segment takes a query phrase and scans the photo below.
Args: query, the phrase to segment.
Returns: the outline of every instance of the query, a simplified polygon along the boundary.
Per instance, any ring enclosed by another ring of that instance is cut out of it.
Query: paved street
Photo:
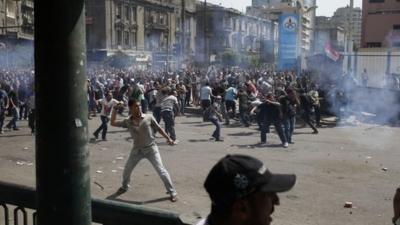
[[[341,224],[364,225],[390,224],[392,213],[392,199],[395,188],[399,185],[400,169],[399,159],[400,129],[370,124],[363,124],[356,126],[343,126],[332,128],[327,127],[320,129],[320,134],[314,136],[310,128],[296,128],[294,140],[295,144],[286,149],[281,147],[277,134],[268,134],[269,147],[260,147],[255,144],[259,142],[259,133],[254,125],[248,129],[235,124],[228,127],[224,126],[222,131],[225,142],[214,142],[209,140],[214,127],[209,123],[203,123],[201,117],[194,116],[178,117],[176,126],[177,136],[180,142],[177,146],[167,146],[164,139],[158,139],[161,154],[179,194],[179,200],[176,204],[169,201],[162,183],[148,161],[142,161],[134,171],[132,178],[132,188],[125,194],[118,196],[113,195],[120,186],[122,170],[132,145],[128,132],[115,128],[110,128],[107,142],[98,141],[87,144],[90,150],[92,195],[97,198],[113,198],[120,201],[165,209],[181,213],[185,219],[194,220],[198,217],[207,215],[210,204],[208,197],[202,186],[206,175],[213,164],[224,155],[237,153],[255,156],[263,160],[272,172],[295,173],[298,178],[295,188],[291,191],[281,195],[281,206],[278,206],[274,215],[274,224],[299,225],[314,225],[318,224],[331,225]],[[27,127],[27,121],[21,121],[21,130],[7,132],[0,136],[0,180],[10,182],[34,186],[35,182],[34,151],[34,140]],[[90,134],[95,130],[101,121],[97,117],[90,120]],[[346,201],[353,202],[354,209],[343,208]]]

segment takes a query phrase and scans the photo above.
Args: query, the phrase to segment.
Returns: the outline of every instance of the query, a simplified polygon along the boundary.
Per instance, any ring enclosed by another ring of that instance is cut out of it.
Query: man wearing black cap
[[[394,217],[392,219],[394,225],[400,225],[400,187],[398,187],[393,198],[393,203]]]
[[[274,211],[274,206],[279,204],[279,198],[277,193],[288,191],[294,186],[296,179],[296,175],[282,174],[272,174],[261,161],[252,157],[243,155],[228,155],[223,158],[212,168],[205,181],[204,186],[209,195],[212,202],[211,211],[210,215],[205,219],[199,222],[197,225],[269,225],[272,221],[271,215]]]

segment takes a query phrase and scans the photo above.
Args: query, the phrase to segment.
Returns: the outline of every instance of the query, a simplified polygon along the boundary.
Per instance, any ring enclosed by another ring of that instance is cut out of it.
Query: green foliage
[[[241,66],[245,68],[252,68],[259,67],[260,65],[260,57],[258,55],[250,54],[245,54],[241,55]]]
[[[224,52],[221,57],[221,62],[223,65],[224,66],[237,66],[239,64],[240,60],[240,55],[235,52],[229,50]]]
[[[135,62],[134,58],[121,51],[118,51],[117,53],[109,57],[107,57],[104,63],[105,64],[111,67],[121,69],[129,67]]]

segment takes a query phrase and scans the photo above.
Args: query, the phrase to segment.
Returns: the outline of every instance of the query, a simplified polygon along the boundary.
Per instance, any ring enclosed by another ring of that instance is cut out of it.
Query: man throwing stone
[[[134,144],[124,169],[123,174],[122,186],[119,191],[126,192],[129,188],[130,178],[133,170],[140,160],[144,158],[148,159],[159,175],[163,182],[172,202],[177,201],[177,193],[172,183],[169,173],[164,167],[158,148],[155,141],[155,131],[158,131],[161,135],[167,139],[168,144],[173,145],[174,141],[169,137],[156,121],[152,115],[146,115],[141,113],[141,103],[134,99],[130,99],[128,103],[131,111],[131,116],[128,118],[121,121],[116,121],[117,113],[116,107],[113,108],[111,119],[111,126],[127,128],[131,135],[134,141]]]

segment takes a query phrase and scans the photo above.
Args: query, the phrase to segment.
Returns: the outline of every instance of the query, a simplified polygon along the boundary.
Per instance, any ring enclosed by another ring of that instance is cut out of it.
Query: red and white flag
[[[325,45],[325,52],[327,56],[328,57],[334,61],[335,61],[339,60],[340,56],[340,53],[333,48],[331,44],[332,43],[327,42]]]

